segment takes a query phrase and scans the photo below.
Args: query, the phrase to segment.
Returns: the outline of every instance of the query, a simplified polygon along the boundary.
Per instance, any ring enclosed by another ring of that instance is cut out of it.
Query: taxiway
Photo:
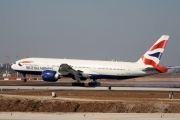
[[[147,87],[81,87],[65,86],[0,86],[0,90],[2,91],[7,90],[92,90],[90,91],[96,90],[94,91],[100,90],[102,91],[107,90],[122,91],[146,91],[161,92],[172,92],[172,91],[176,92],[180,92],[180,89],[178,88],[163,88]]]

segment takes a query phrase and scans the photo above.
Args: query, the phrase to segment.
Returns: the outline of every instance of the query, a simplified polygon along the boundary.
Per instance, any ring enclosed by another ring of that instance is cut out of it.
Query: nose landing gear
[[[26,75],[27,74],[22,74],[22,82],[27,82]]]

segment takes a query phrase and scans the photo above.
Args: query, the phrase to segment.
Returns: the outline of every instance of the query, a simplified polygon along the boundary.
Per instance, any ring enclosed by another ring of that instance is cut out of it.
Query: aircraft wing
[[[82,78],[83,76],[82,72],[84,72],[79,70],[74,70],[70,65],[66,64],[61,64],[59,68],[59,72],[61,73],[65,73],[69,74],[69,73],[75,76],[74,77],[74,78],[79,81],[81,80],[81,76]]]

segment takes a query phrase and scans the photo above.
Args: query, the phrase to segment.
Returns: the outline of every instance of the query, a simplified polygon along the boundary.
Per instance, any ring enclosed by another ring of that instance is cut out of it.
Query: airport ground
[[[179,117],[180,115],[176,113],[69,113],[71,112],[65,113],[60,113],[62,112],[54,113],[40,112],[36,113],[28,112],[0,112],[0,120],[26,120],[24,119],[31,120],[62,120],[60,119],[66,120],[70,120],[74,119],[81,120],[118,120],[179,120]]]
[[[180,92],[174,92],[174,99],[169,99],[169,92],[153,91],[125,91],[117,90],[119,91],[109,90],[70,90],[72,89],[66,90],[50,90],[46,89],[42,90],[30,89],[10,89],[6,90],[2,89],[0,92],[0,111],[6,112],[10,111],[10,112],[14,111],[25,112],[90,112],[113,113],[180,113]],[[118,80],[100,80],[102,86],[139,87],[151,87],[158,88],[156,87],[171,88],[179,88],[180,84],[180,74],[168,74],[170,75],[164,74],[166,75],[159,75],[140,78],[120,81]],[[49,83],[42,81],[29,81],[25,83],[18,81],[7,81],[1,80],[0,83],[1,86],[35,86],[54,86],[58,87],[65,86],[69,86],[73,80],[69,79],[62,79],[55,83]],[[57,96],[56,98],[51,97],[52,92],[55,92]],[[86,84],[90,81],[87,79]]]
[[[68,91],[64,91],[55,91],[58,97],[54,98],[51,97],[51,91],[25,91],[13,92],[1,93],[0,98],[0,111],[7,111],[34,112],[91,112],[114,113],[180,113],[180,93],[175,93],[175,99],[168,99],[168,92],[131,92],[109,91]]]

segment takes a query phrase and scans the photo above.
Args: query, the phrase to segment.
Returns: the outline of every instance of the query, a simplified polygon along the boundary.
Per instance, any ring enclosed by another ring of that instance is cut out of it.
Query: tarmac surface
[[[68,120],[73,120],[71,119],[78,120],[115,120],[179,120],[180,114],[166,113],[129,113],[41,113],[23,112],[0,112],[0,120],[61,120],[59,119]]]

